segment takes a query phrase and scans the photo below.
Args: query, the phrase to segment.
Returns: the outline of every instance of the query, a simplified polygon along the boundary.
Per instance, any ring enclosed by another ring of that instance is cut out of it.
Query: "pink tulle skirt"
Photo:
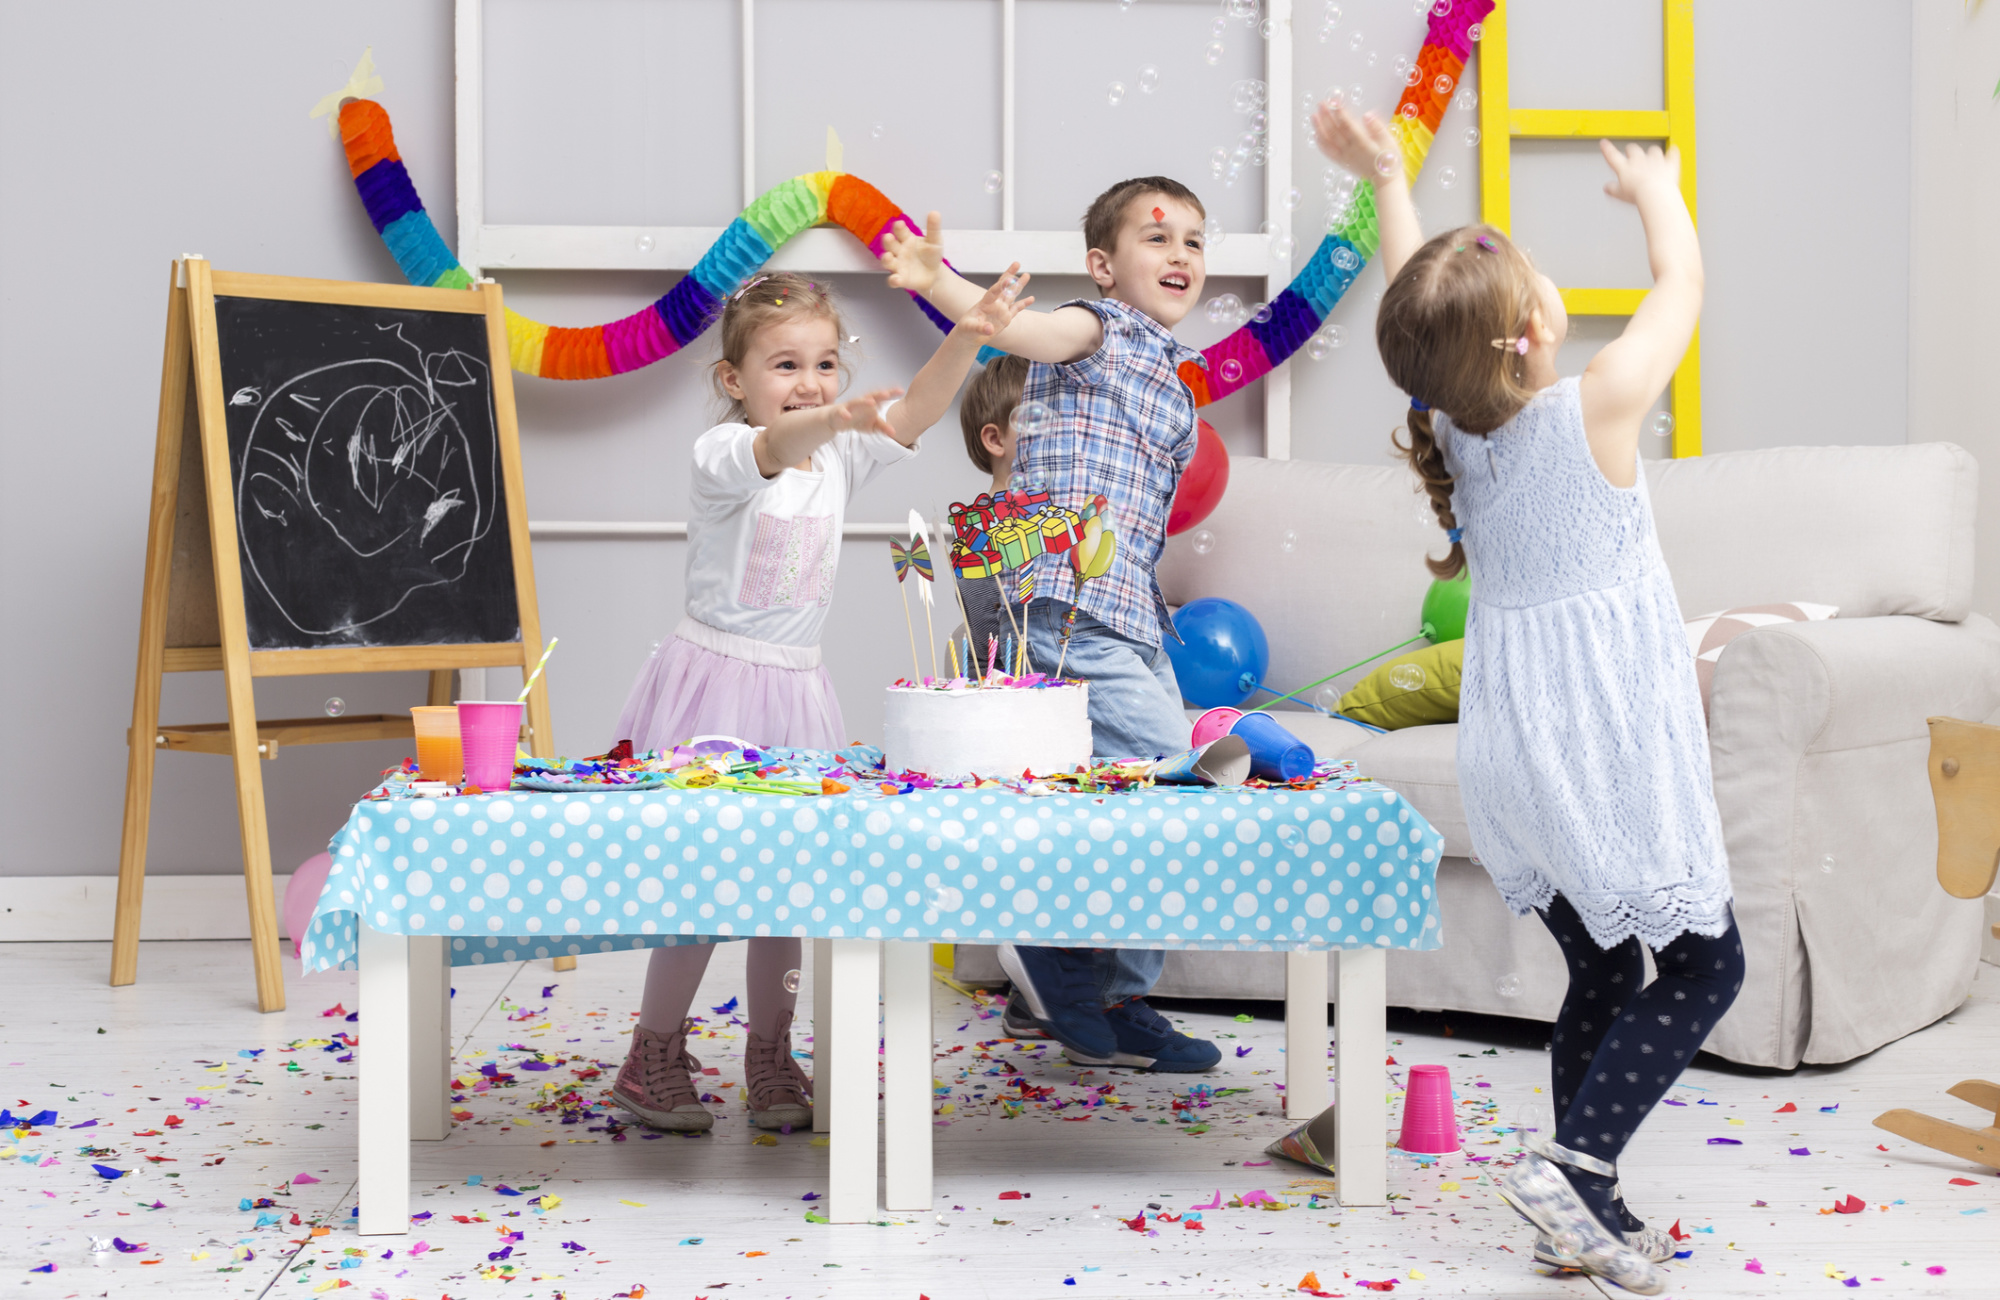
[[[845,726],[831,679],[823,664],[806,670],[756,664],[710,650],[674,635],[653,652],[634,683],[612,739],[630,739],[638,750],[664,749],[701,735],[727,735],[761,746],[832,749],[846,745]]]

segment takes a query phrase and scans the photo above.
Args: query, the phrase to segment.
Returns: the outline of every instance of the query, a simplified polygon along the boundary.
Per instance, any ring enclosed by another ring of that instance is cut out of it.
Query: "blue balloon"
[[[1183,606],[1173,618],[1180,640],[1164,637],[1165,648],[1172,663],[1181,693],[1190,705],[1205,708],[1241,706],[1254,692],[1269,668],[1269,645],[1264,631],[1249,610],[1237,602],[1213,597],[1199,599]]]

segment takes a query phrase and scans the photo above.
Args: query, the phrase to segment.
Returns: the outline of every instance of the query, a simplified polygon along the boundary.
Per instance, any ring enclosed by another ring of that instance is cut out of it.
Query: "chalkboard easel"
[[[411,737],[407,713],[257,721],[253,679],[319,673],[430,671],[429,703],[449,703],[454,669],[533,665],[541,650],[501,288],[489,280],[463,290],[363,284],[225,273],[192,255],[173,265],[170,284],[110,984],[135,983],[155,752],[226,754],[233,762],[259,1010],[280,1011],[285,1003],[260,759],[274,759],[284,746]],[[222,671],[230,716],[225,723],[161,725],[159,714],[163,673]],[[537,682],[526,704],[529,749],[553,754],[545,686]]]

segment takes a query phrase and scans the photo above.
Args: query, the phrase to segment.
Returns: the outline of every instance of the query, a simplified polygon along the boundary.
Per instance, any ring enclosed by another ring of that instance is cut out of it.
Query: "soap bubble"
[[[1384,150],[1374,159],[1374,166],[1377,173],[1385,178],[1397,176],[1402,167],[1402,161],[1398,154],[1390,150]]]
[[[1438,177],[1438,182],[1440,187],[1447,190],[1453,188],[1457,179],[1457,174],[1454,169],[1447,167],[1440,170]]]
[[[1411,66],[1410,61],[1406,58],[1399,56],[1394,65],[1396,73],[1399,77],[1403,76],[1410,70]]]
[[[1412,66],[1403,75],[1404,86],[1413,88],[1419,85],[1423,79],[1423,71],[1421,67]]]
[[[1230,90],[1232,110],[1239,114],[1249,114],[1264,106],[1268,99],[1268,87],[1262,80],[1247,79],[1234,82]]]
[[[1272,240],[1270,249],[1273,260],[1283,263],[1289,262],[1292,257],[1296,247],[1295,240],[1288,234],[1281,233]]]
[[[1456,106],[1461,110],[1470,111],[1476,107],[1478,97],[1476,91],[1469,87],[1462,89],[1456,101]]]
[[[1303,203],[1303,195],[1297,187],[1291,187],[1282,197],[1282,204],[1287,211],[1295,210]]]
[[[1433,81],[1433,87],[1436,93],[1441,99],[1449,96],[1455,84],[1450,76],[1441,74]]]
[[[1334,349],[1327,341],[1323,334],[1316,333],[1308,341],[1306,345],[1306,351],[1309,358],[1314,361],[1324,360]]]
[[[1433,16],[1442,18],[1450,14],[1452,7],[1452,0],[1437,0],[1430,8],[1430,12]]]
[[[1288,848],[1299,847],[1305,835],[1295,823],[1279,823],[1275,830],[1276,837]]]
[[[1320,333],[1327,341],[1330,347],[1337,349],[1343,345],[1345,340],[1345,332],[1343,326],[1331,323],[1326,325]]]
[[[1191,540],[1192,547],[1197,554],[1206,555],[1213,550],[1215,543],[1215,536],[1210,530],[1200,529],[1193,534]]]
[[[1134,2],[1134,0],[1119,0],[1120,11],[1124,12],[1129,10]]]
[[[1212,247],[1220,244],[1226,238],[1226,232],[1222,224],[1218,219],[1211,217],[1205,221],[1203,228],[1204,239],[1207,246]]]
[[[1414,663],[1402,663],[1392,667],[1389,674],[1391,684],[1403,691],[1414,691],[1422,688],[1425,684],[1426,674],[1421,665]]]
[[[1250,152],[1250,160],[1253,166],[1263,167],[1268,159],[1267,151],[1261,144]]]
[[[1229,151],[1222,147],[1218,146],[1212,150],[1209,158],[1212,173],[1219,178],[1227,168],[1229,161]]]
[[[886,132],[885,124],[877,123],[871,127],[871,138],[879,140],[883,138]]]
[[[983,188],[987,194],[999,194],[1003,187],[1003,178],[1001,172],[993,170],[985,174],[983,180]]]
[[[1473,23],[1468,28],[1466,33],[1468,40],[1475,43],[1481,40],[1483,36],[1483,24],[1479,23]]]
[[[1261,9],[1260,0],[1223,0],[1222,11],[1226,17],[1239,21],[1248,22],[1255,21]]]
[[[1672,413],[1664,410],[1655,413],[1649,424],[1650,431],[1657,437],[1667,437],[1672,434],[1675,422]]]
[[[1495,986],[1496,991],[1501,997],[1510,999],[1520,997],[1522,990],[1522,981],[1519,975],[1511,971],[1497,978]]]
[[[1268,134],[1268,114],[1261,109],[1250,114],[1249,124],[1252,132],[1260,136]]]
[[[1286,529],[1280,537],[1280,550],[1285,553],[1290,553],[1296,550],[1299,541],[1299,535],[1295,529]]]
[[[926,900],[927,908],[932,911],[941,911],[947,909],[951,901],[951,893],[946,887],[940,886],[931,890]]]
[[[1329,714],[1337,712],[1341,695],[1337,687],[1330,685],[1319,688],[1313,695],[1312,702],[1321,709]]]
[[[796,968],[785,972],[782,981],[784,990],[789,993],[797,993],[801,987],[802,972]]]
[[[1152,93],[1157,89],[1160,75],[1157,67],[1147,66],[1141,70],[1137,80],[1138,86],[1142,93]]]
[[[1249,319],[1252,323],[1265,324],[1269,322],[1272,316],[1272,311],[1270,305],[1264,302],[1259,302],[1252,305],[1249,309]]]
[[[1353,271],[1359,268],[1361,262],[1359,256],[1350,248],[1343,246],[1335,250],[1331,256],[1331,260],[1337,268],[1347,271]]]
[[[1416,121],[1419,111],[1415,102],[1404,102],[1398,109],[1398,115],[1409,121]]]
[[[1481,137],[1480,131],[1477,127],[1467,128],[1465,135],[1465,142],[1468,147],[1475,147],[1479,144]]]
[[[1107,88],[1107,99],[1110,106],[1115,107],[1121,104],[1126,92],[1126,88],[1122,82],[1112,81]]]
[[[1259,25],[1259,31],[1261,38],[1267,41],[1271,38],[1274,31],[1274,21],[1266,17]]]
[[[1351,50],[1359,51],[1365,42],[1364,34],[1359,31],[1355,31],[1350,38],[1350,46]]]
[[[1820,869],[1823,874],[1832,874],[1835,869],[1835,859],[1834,855],[1828,854],[1823,856],[1820,862]]]
[[[323,711],[327,717],[339,717],[346,711],[346,705],[345,700],[338,696],[328,698],[323,705]]]
[[[1053,413],[1045,403],[1038,401],[1026,401],[1017,406],[1010,417],[1010,423],[1017,434],[1023,436],[1036,435],[1047,431],[1053,424]]]
[[[1205,305],[1205,312],[1211,323],[1220,324],[1234,321],[1244,308],[1241,300],[1234,293],[1224,293],[1210,299]]]
[[[1225,34],[1227,27],[1227,20],[1221,16],[1212,20],[1210,30],[1211,36],[1218,38]]]
[[[1229,383],[1239,382],[1243,375],[1243,368],[1240,362],[1234,358],[1227,358],[1220,365],[1220,375],[1223,381]]]
[[[1223,57],[1224,51],[1224,44],[1219,40],[1212,40],[1206,46],[1203,53],[1204,60],[1208,65],[1213,66],[1217,65]]]
[[[1555,1132],[1552,1108],[1544,1102],[1530,1101],[1519,1107],[1515,1113],[1514,1124],[1516,1140],[1524,1147],[1531,1147],[1552,1140]]]
[[[635,241],[637,250],[642,253],[650,253],[655,248],[655,238],[649,234],[641,234]]]

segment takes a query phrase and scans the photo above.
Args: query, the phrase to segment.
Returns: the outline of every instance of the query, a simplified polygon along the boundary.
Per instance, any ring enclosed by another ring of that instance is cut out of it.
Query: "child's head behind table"
[[[1423,480],[1442,527],[1457,528],[1451,508],[1451,483],[1433,428],[1431,409],[1445,412],[1466,433],[1486,433],[1498,428],[1518,413],[1547,381],[1538,363],[1566,337],[1568,322],[1559,291],[1507,237],[1489,225],[1459,227],[1428,240],[1409,260],[1384,292],[1376,325],[1378,348],[1393,383],[1421,400],[1408,413],[1409,445],[1396,444]],[[1427,561],[1438,577],[1454,577],[1463,567],[1463,549],[1455,542],[1447,558]]]
[[[1197,196],[1182,183],[1159,175],[1122,180],[1096,197],[1085,214],[1086,268],[1103,296],[1117,298],[1170,328],[1179,323],[1198,299],[1205,280],[1204,233],[1205,209]]]
[[[764,427],[785,411],[832,404],[849,372],[842,345],[846,336],[838,305],[829,286],[788,271],[758,275],[727,300],[719,321],[720,355],[712,368],[713,387],[726,408],[725,420]]]
[[[973,464],[992,479],[992,491],[1007,487],[1012,471],[1017,433],[1010,418],[1020,400],[1029,365],[1025,358],[1004,354],[990,362],[970,381],[960,402],[960,419],[967,453]]]

